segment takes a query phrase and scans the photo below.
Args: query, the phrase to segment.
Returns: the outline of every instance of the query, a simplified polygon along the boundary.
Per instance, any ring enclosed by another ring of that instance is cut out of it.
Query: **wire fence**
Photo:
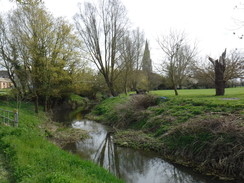
[[[11,111],[6,110],[2,109],[0,109],[0,123],[2,123],[6,125],[16,126],[17,128],[19,120],[18,112],[17,110]]]

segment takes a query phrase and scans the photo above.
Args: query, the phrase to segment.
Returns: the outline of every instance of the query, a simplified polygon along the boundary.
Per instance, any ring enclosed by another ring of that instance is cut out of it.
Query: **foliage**
[[[0,36],[0,56],[3,62],[2,64],[8,72],[11,80],[18,92],[18,95],[24,98],[28,97],[35,100],[36,107],[35,109],[37,113],[40,100],[44,105],[46,111],[51,102],[50,100],[68,95],[74,88],[74,77],[71,76],[74,72],[74,69],[80,61],[80,57],[81,57],[79,48],[81,43],[73,32],[72,25],[68,23],[62,18],[54,18],[45,8],[44,3],[34,0],[28,0],[23,4],[18,4],[17,8],[11,12],[9,12],[7,18],[0,18],[0,27],[1,31]]]
[[[3,154],[0,152],[0,182],[3,183],[7,183],[9,182],[8,178],[9,180],[9,174],[6,168],[7,168],[6,164],[7,164],[5,161]]]
[[[12,181],[17,183],[22,182],[28,183],[39,182],[59,183],[64,182],[76,183],[81,182],[122,182],[109,174],[109,172],[89,162],[81,160],[78,156],[73,155],[58,148],[47,140],[43,131],[38,128],[41,123],[46,120],[45,114],[41,113],[38,116],[34,114],[32,105],[23,103],[19,112],[20,120],[18,128],[0,125],[0,143],[1,151],[4,153],[5,157],[9,163]],[[12,110],[12,107],[6,107],[1,101],[0,107]],[[15,103],[11,101],[10,105],[15,106]]]

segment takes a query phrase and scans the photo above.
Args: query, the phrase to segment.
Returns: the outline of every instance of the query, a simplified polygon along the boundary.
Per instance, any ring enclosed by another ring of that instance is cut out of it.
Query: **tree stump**
[[[219,58],[220,59],[214,60],[213,58],[209,57],[209,59],[214,66],[215,76],[215,82],[216,96],[219,96],[224,95],[225,91],[225,83],[226,83],[224,79],[224,74],[226,67],[226,48],[225,50]]]

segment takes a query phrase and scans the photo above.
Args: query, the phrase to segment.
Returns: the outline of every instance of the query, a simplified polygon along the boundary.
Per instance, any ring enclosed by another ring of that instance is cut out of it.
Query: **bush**
[[[126,105],[129,107],[129,106],[133,108],[131,109],[137,110],[146,109],[151,106],[154,106],[158,104],[158,97],[157,97],[153,95],[133,95]]]
[[[144,114],[144,110],[151,106],[153,106],[157,105],[158,101],[156,96],[152,95],[132,95],[128,101],[115,107],[114,113],[111,114],[111,116],[116,116],[117,121],[116,126],[119,127],[126,127],[134,123],[134,122],[143,121],[144,118],[145,120],[146,114],[145,112]],[[111,118],[111,120],[114,120],[114,118]]]

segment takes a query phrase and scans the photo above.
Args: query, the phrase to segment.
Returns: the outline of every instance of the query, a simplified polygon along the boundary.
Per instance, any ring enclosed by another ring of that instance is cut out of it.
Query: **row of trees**
[[[58,98],[63,98],[73,92],[83,95],[93,95],[98,91],[104,91],[114,96],[121,92],[127,93],[128,91],[140,88],[148,90],[157,88],[167,82],[168,87],[173,88],[178,96],[177,89],[186,85],[185,83],[190,80],[199,82],[203,79],[209,78],[214,79],[216,71],[214,68],[218,62],[213,59],[209,58],[211,65],[207,64],[207,67],[203,67],[197,66],[197,49],[196,45],[192,46],[188,42],[184,33],[175,32],[171,31],[169,35],[163,36],[157,40],[160,47],[165,56],[159,69],[164,72],[164,76],[153,73],[149,46],[144,37],[143,32],[138,29],[131,30],[124,5],[118,0],[104,0],[93,3],[86,2],[75,16],[73,25],[62,18],[56,18],[50,13],[46,9],[41,0],[23,0],[17,2],[17,8],[11,11],[5,16],[0,16],[0,55],[1,63],[7,70],[16,90],[17,94],[23,98],[29,98],[35,101],[36,111],[38,113],[38,105],[40,101],[44,104],[45,111],[49,105]],[[221,58],[221,62],[224,67],[222,79],[220,78],[225,84],[229,79],[243,77],[243,60],[240,53],[232,52],[230,57],[226,58],[225,53]],[[87,63],[93,63],[89,68]],[[97,69],[92,69],[94,65]]]
[[[197,47],[195,43],[194,46],[190,46],[187,41],[186,36],[183,32],[179,32],[171,31],[168,35],[158,38],[158,43],[161,49],[165,55],[164,60],[161,66],[160,70],[162,70],[167,78],[171,86],[175,91],[175,95],[178,95],[177,88],[181,89],[187,82],[198,84],[201,86],[208,86],[216,88],[216,95],[224,95],[224,90],[228,81],[238,78],[243,80],[244,74],[244,55],[236,49],[237,50],[231,50],[227,56],[227,50],[224,51],[220,57],[216,60],[210,57],[202,63],[198,62],[197,51]]]
[[[51,98],[58,97],[72,90],[72,85],[75,71],[81,55],[80,46],[81,42],[73,32],[72,30],[72,26],[62,18],[55,18],[45,10],[43,3],[29,0],[27,4],[18,4],[17,8],[4,17],[0,17],[0,54],[3,66],[6,68],[19,96],[23,98],[30,98],[35,100],[36,112],[38,112],[38,105],[39,101],[44,101],[45,111]]]
[[[75,16],[75,27],[62,18],[56,18],[50,13],[46,9],[42,1],[36,0],[26,0],[24,1],[18,1],[16,9],[11,11],[5,16],[0,16],[0,55],[2,67],[6,68],[13,83],[17,93],[21,98],[29,98],[35,101],[36,111],[37,113],[40,100],[44,105],[45,111],[49,104],[55,99],[64,97],[73,92],[87,94],[101,89],[104,81],[111,95],[115,96],[118,92],[130,90],[137,88],[142,83],[149,83],[142,69],[143,50],[145,43],[144,35],[139,29],[129,30],[127,21],[125,8],[118,0],[104,0],[97,5],[89,3],[85,3],[83,7],[80,8],[80,12]],[[98,69],[98,73],[87,66],[87,61],[92,61]],[[148,66],[144,64],[143,68],[150,67],[150,73],[152,70],[151,60]],[[147,45],[146,51],[150,52]]]

